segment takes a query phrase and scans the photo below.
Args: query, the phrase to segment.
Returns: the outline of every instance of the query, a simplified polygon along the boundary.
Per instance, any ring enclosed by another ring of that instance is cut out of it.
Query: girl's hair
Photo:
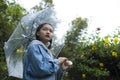
[[[35,34],[37,40],[40,40],[39,35],[38,37],[37,33],[44,25],[48,24],[52,26],[50,23],[42,23],[44,24],[40,24],[37,28]],[[49,41],[50,43],[48,47],[48,49],[51,49],[52,45],[52,39]]]

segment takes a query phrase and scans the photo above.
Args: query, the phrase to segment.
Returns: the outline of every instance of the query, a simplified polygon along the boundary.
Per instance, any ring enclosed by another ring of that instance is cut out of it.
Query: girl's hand
[[[68,60],[64,62],[66,65],[71,66],[73,64],[72,61]]]
[[[65,57],[59,57],[58,59],[60,64],[62,64],[67,60],[69,60]]]
[[[61,66],[62,69],[65,70],[71,65],[73,64],[72,61],[68,60],[66,60]]]

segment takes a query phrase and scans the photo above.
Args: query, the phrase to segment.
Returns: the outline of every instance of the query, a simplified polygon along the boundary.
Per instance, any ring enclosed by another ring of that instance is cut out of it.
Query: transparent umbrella
[[[55,27],[57,22],[58,22],[57,18],[55,17],[55,13],[53,9],[52,8],[48,8],[34,13],[28,14],[22,18],[18,25],[10,37],[7,42],[5,42],[4,48],[6,59],[8,70],[8,72],[9,76],[13,76],[15,77],[22,78],[23,76],[22,77],[23,69],[23,57],[26,51],[26,49],[31,40],[35,39],[35,34],[34,36],[35,31],[38,26],[39,25],[43,23],[49,23],[53,25]]]

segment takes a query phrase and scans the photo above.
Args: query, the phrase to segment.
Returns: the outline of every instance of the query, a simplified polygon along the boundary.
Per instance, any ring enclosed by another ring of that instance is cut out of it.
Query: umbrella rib
[[[35,21],[35,19],[40,15],[37,15],[34,19],[32,23],[31,33],[30,36],[32,36],[32,32],[34,28],[33,28]]]
[[[22,23],[21,25],[21,20],[20,23],[21,27],[25,33],[26,34],[25,28],[24,30]]]
[[[64,47],[64,43],[59,51],[55,56],[57,58]]]

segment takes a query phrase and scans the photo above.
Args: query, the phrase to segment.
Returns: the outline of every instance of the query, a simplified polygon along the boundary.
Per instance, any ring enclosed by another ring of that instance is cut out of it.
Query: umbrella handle
[[[57,58],[64,47],[64,43],[61,48],[57,54],[56,53],[55,58]]]

